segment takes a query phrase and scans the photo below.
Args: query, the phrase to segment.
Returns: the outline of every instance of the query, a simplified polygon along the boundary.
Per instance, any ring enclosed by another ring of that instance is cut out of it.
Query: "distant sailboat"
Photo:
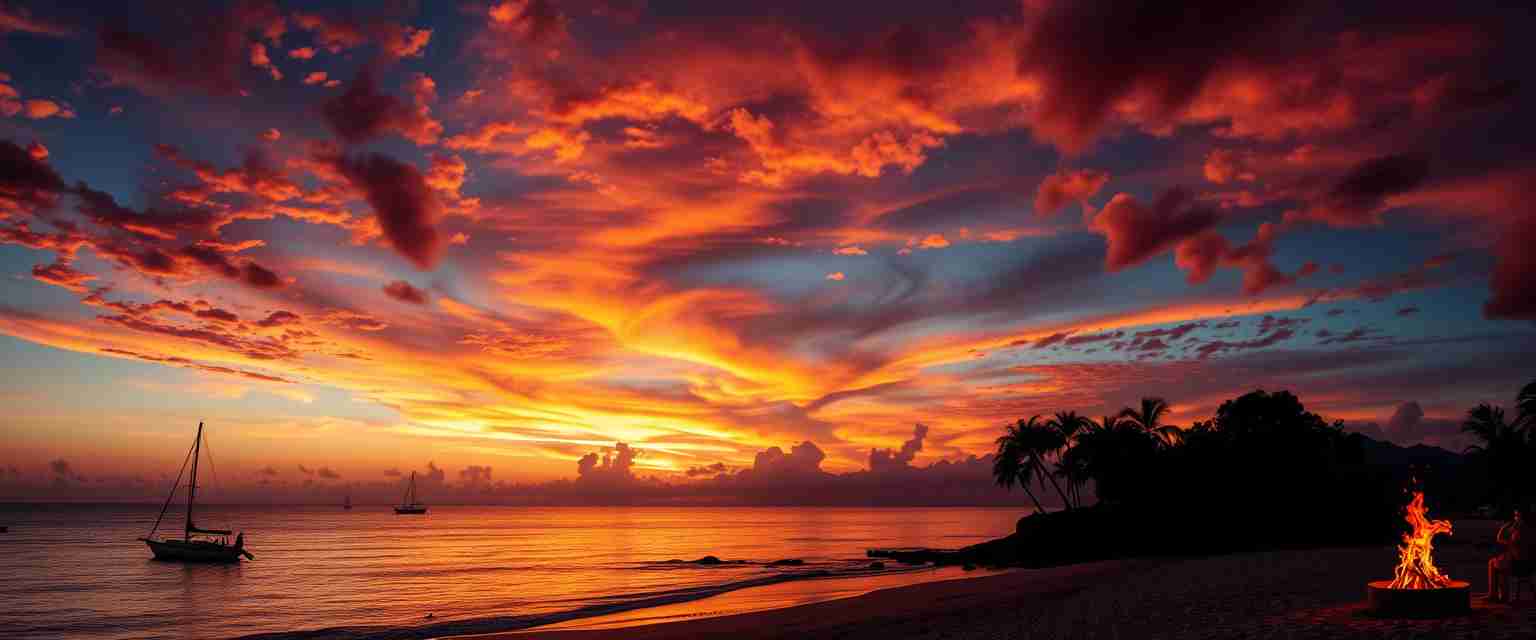
[[[344,502],[343,506],[344,510],[352,510],[352,503],[349,494],[344,498]]]
[[[242,557],[254,559],[253,555],[243,549],[243,533],[238,534],[231,545],[228,540],[231,530],[198,529],[193,520],[197,485],[198,467],[203,439],[203,425],[200,421],[193,448],[189,453],[191,464],[191,478],[187,486],[188,494],[183,538],[178,539],[167,536],[156,539],[155,534],[180,485],[180,472],[154,525],[148,535],[140,540],[144,541],[158,560],[186,562],[202,562],[235,563]],[[187,469],[185,460],[182,470]]]
[[[411,474],[407,488],[401,505],[395,506],[394,510],[396,514],[426,514],[428,507],[424,504],[417,503],[415,476],[414,470]]]

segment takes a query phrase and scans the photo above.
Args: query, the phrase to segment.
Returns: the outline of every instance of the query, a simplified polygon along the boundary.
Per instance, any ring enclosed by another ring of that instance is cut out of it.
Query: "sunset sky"
[[[242,487],[395,483],[396,472],[436,470],[449,483],[539,483],[608,471],[686,484],[768,467],[815,446],[820,471],[845,474],[885,464],[923,466],[985,454],[1005,421],[1070,408],[1095,417],[1152,394],[1169,398],[1176,424],[1207,418],[1221,401],[1255,388],[1292,390],[1314,411],[1381,438],[1461,447],[1455,424],[1471,404],[1508,401],[1536,375],[1536,161],[1527,10],[1434,6],[1403,18],[1399,3],[1204,5],[1021,2],[769,3],[514,0],[509,2],[148,4],[0,3],[0,487],[47,487],[62,494],[105,485],[152,495],[181,462],[198,420],[207,421],[223,481]]]

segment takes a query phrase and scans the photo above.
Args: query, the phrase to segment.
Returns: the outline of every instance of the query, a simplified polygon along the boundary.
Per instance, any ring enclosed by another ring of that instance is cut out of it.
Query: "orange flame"
[[[1413,529],[1403,537],[1403,543],[1399,548],[1400,560],[1395,570],[1395,577],[1388,587],[1394,589],[1432,589],[1449,587],[1451,579],[1442,574],[1434,564],[1432,556],[1434,536],[1443,533],[1448,535],[1452,534],[1452,523],[1446,520],[1429,520],[1423,503],[1424,497],[1422,492],[1414,492],[1413,498],[1406,508],[1405,517]]]

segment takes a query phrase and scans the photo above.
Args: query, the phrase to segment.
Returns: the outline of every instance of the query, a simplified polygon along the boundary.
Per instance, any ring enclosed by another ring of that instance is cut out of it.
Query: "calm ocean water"
[[[728,612],[711,609],[714,594],[732,592],[734,607],[765,608],[846,595],[881,586],[934,579],[936,570],[868,570],[865,548],[905,546],[957,547],[1010,533],[1024,508],[840,508],[582,507],[554,508],[437,506],[425,517],[395,516],[387,507],[362,505],[349,512],[335,507],[201,506],[198,524],[243,530],[257,560],[234,566],[187,566],[154,561],[141,541],[159,509],[152,505],[0,505],[0,523],[10,527],[0,540],[0,634],[7,638],[231,638],[262,634],[273,637],[422,638],[603,618],[622,611],[632,619],[648,611],[677,611],[679,601],[698,603],[678,616]],[[706,555],[745,563],[708,566],[664,562]],[[803,558],[803,566],[771,567],[766,563],[783,558]]]

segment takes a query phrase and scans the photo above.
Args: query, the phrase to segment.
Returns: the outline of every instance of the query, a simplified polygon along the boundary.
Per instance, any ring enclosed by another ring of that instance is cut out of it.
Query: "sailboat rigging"
[[[179,539],[166,535],[156,539],[155,534],[172,502],[188,464],[185,460],[157,519],[149,534],[140,540],[144,541],[158,561],[237,563],[242,556],[248,559],[254,559],[253,555],[244,549],[244,533],[237,534],[232,545],[227,538],[234,533],[228,530],[204,529],[197,527],[194,521],[194,512],[199,461],[203,442],[203,423],[200,422],[194,443],[188,455],[191,465],[191,476],[187,486],[188,492],[183,536]]]
[[[395,514],[408,515],[414,515],[425,514],[427,511],[427,506],[417,502],[415,472],[412,471],[402,503],[394,508]]]

